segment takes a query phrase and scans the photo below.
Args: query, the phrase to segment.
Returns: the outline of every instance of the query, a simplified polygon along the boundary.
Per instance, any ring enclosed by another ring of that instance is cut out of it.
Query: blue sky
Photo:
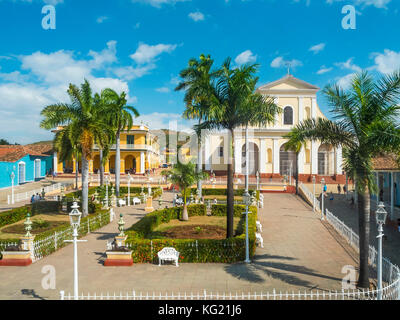
[[[0,25],[1,29],[0,58],[0,136],[12,142],[27,143],[52,138],[52,134],[39,128],[41,109],[50,103],[68,101],[65,92],[69,82],[80,84],[86,76],[96,91],[108,87],[129,92],[130,103],[137,107],[143,120],[154,128],[167,128],[170,120],[178,120],[178,129],[188,129],[192,124],[179,118],[184,108],[182,101],[183,93],[174,92],[179,72],[191,57],[197,57],[202,53],[211,54],[217,67],[229,55],[237,65],[247,62],[260,63],[260,85],[280,78],[286,74],[285,62],[290,61],[293,66],[292,72],[295,76],[322,88],[329,82],[338,81],[345,87],[351,75],[365,68],[377,75],[391,72],[400,67],[400,24],[397,1],[393,0],[150,0],[79,0],[0,0]],[[356,30],[343,30],[342,25],[342,6],[353,4],[358,12]],[[56,30],[42,29],[42,7],[48,3],[56,7]],[[319,96],[318,102],[323,111],[329,116],[323,97]]]

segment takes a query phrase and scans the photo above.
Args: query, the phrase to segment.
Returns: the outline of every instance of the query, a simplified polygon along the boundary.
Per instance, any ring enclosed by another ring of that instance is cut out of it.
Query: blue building
[[[40,180],[44,178],[50,172],[52,172],[53,160],[51,146],[47,145],[31,145],[27,146],[15,145],[7,145],[3,146],[0,146],[0,188],[7,188],[12,186],[12,174],[14,174],[14,185],[17,185]]]

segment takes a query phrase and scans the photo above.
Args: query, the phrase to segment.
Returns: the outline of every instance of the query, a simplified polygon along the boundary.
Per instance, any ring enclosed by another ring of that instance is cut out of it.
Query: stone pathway
[[[111,240],[117,233],[117,219],[112,223],[85,237],[88,242],[78,244],[79,270],[79,291],[85,293],[130,292],[134,291],[139,292],[201,292],[205,290],[215,292],[272,292],[273,289],[282,290],[341,289],[342,270],[343,265],[356,265],[347,249],[335,241],[335,235],[328,230],[304,203],[293,195],[283,194],[265,194],[265,207],[260,211],[259,218],[263,226],[264,248],[257,248],[255,259],[251,264],[238,263],[234,264],[180,264],[179,268],[169,265],[161,266],[146,264],[140,264],[129,267],[104,267],[106,241]],[[73,246],[69,245],[28,267],[0,267],[0,299],[59,299],[59,290],[73,293]],[[123,212],[127,227],[133,224],[145,214],[143,205],[135,207],[118,208],[116,214]],[[56,289],[43,290],[41,283],[43,278],[42,268],[47,265],[55,266],[56,274]],[[164,193],[163,200],[172,201],[172,193]],[[155,201],[154,205],[157,210],[159,202]]]

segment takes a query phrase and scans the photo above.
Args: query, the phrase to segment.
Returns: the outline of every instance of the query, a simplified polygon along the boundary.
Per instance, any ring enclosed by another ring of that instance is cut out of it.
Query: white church
[[[316,94],[321,89],[289,74],[280,79],[262,86],[257,89],[260,93],[274,98],[277,105],[282,108],[282,113],[277,116],[275,124],[267,127],[249,127],[249,152],[250,158],[249,167],[250,174],[254,175],[258,172],[262,178],[279,178],[290,174],[295,175],[296,165],[296,154],[291,151],[285,151],[285,144],[288,140],[283,137],[295,126],[300,122],[308,118],[325,118],[318,105]],[[312,182],[312,176],[316,176],[318,182],[323,176],[327,183],[345,183],[345,177],[342,170],[342,152],[341,148],[336,149],[331,146],[317,142],[308,142],[299,154],[299,180],[305,182]],[[205,137],[203,155],[204,169],[217,175],[226,175],[228,153],[228,137],[222,132],[211,134]],[[235,175],[245,174],[245,128],[235,130],[234,144],[235,156]]]

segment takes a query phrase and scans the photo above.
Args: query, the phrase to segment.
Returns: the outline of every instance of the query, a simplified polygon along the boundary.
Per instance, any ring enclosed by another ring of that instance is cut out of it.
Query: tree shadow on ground
[[[22,289],[21,292],[22,295],[25,295],[30,296],[37,299],[41,300],[45,300],[46,299],[42,297],[37,294],[34,289]]]
[[[91,234],[100,235],[95,239],[98,240],[108,240],[113,239],[119,234],[117,233],[113,233],[97,232],[91,232]]]
[[[303,275],[316,277],[333,280],[341,281],[341,279],[317,273],[313,270],[303,266],[295,265],[282,262],[274,262],[270,260],[283,260],[292,261],[297,259],[289,257],[273,256],[265,254],[260,256],[256,256],[251,264],[247,264],[243,263],[239,264],[234,264],[224,267],[225,271],[238,279],[255,283],[262,283],[267,281],[265,276],[282,281],[290,285],[314,288],[316,285],[299,276]]]

